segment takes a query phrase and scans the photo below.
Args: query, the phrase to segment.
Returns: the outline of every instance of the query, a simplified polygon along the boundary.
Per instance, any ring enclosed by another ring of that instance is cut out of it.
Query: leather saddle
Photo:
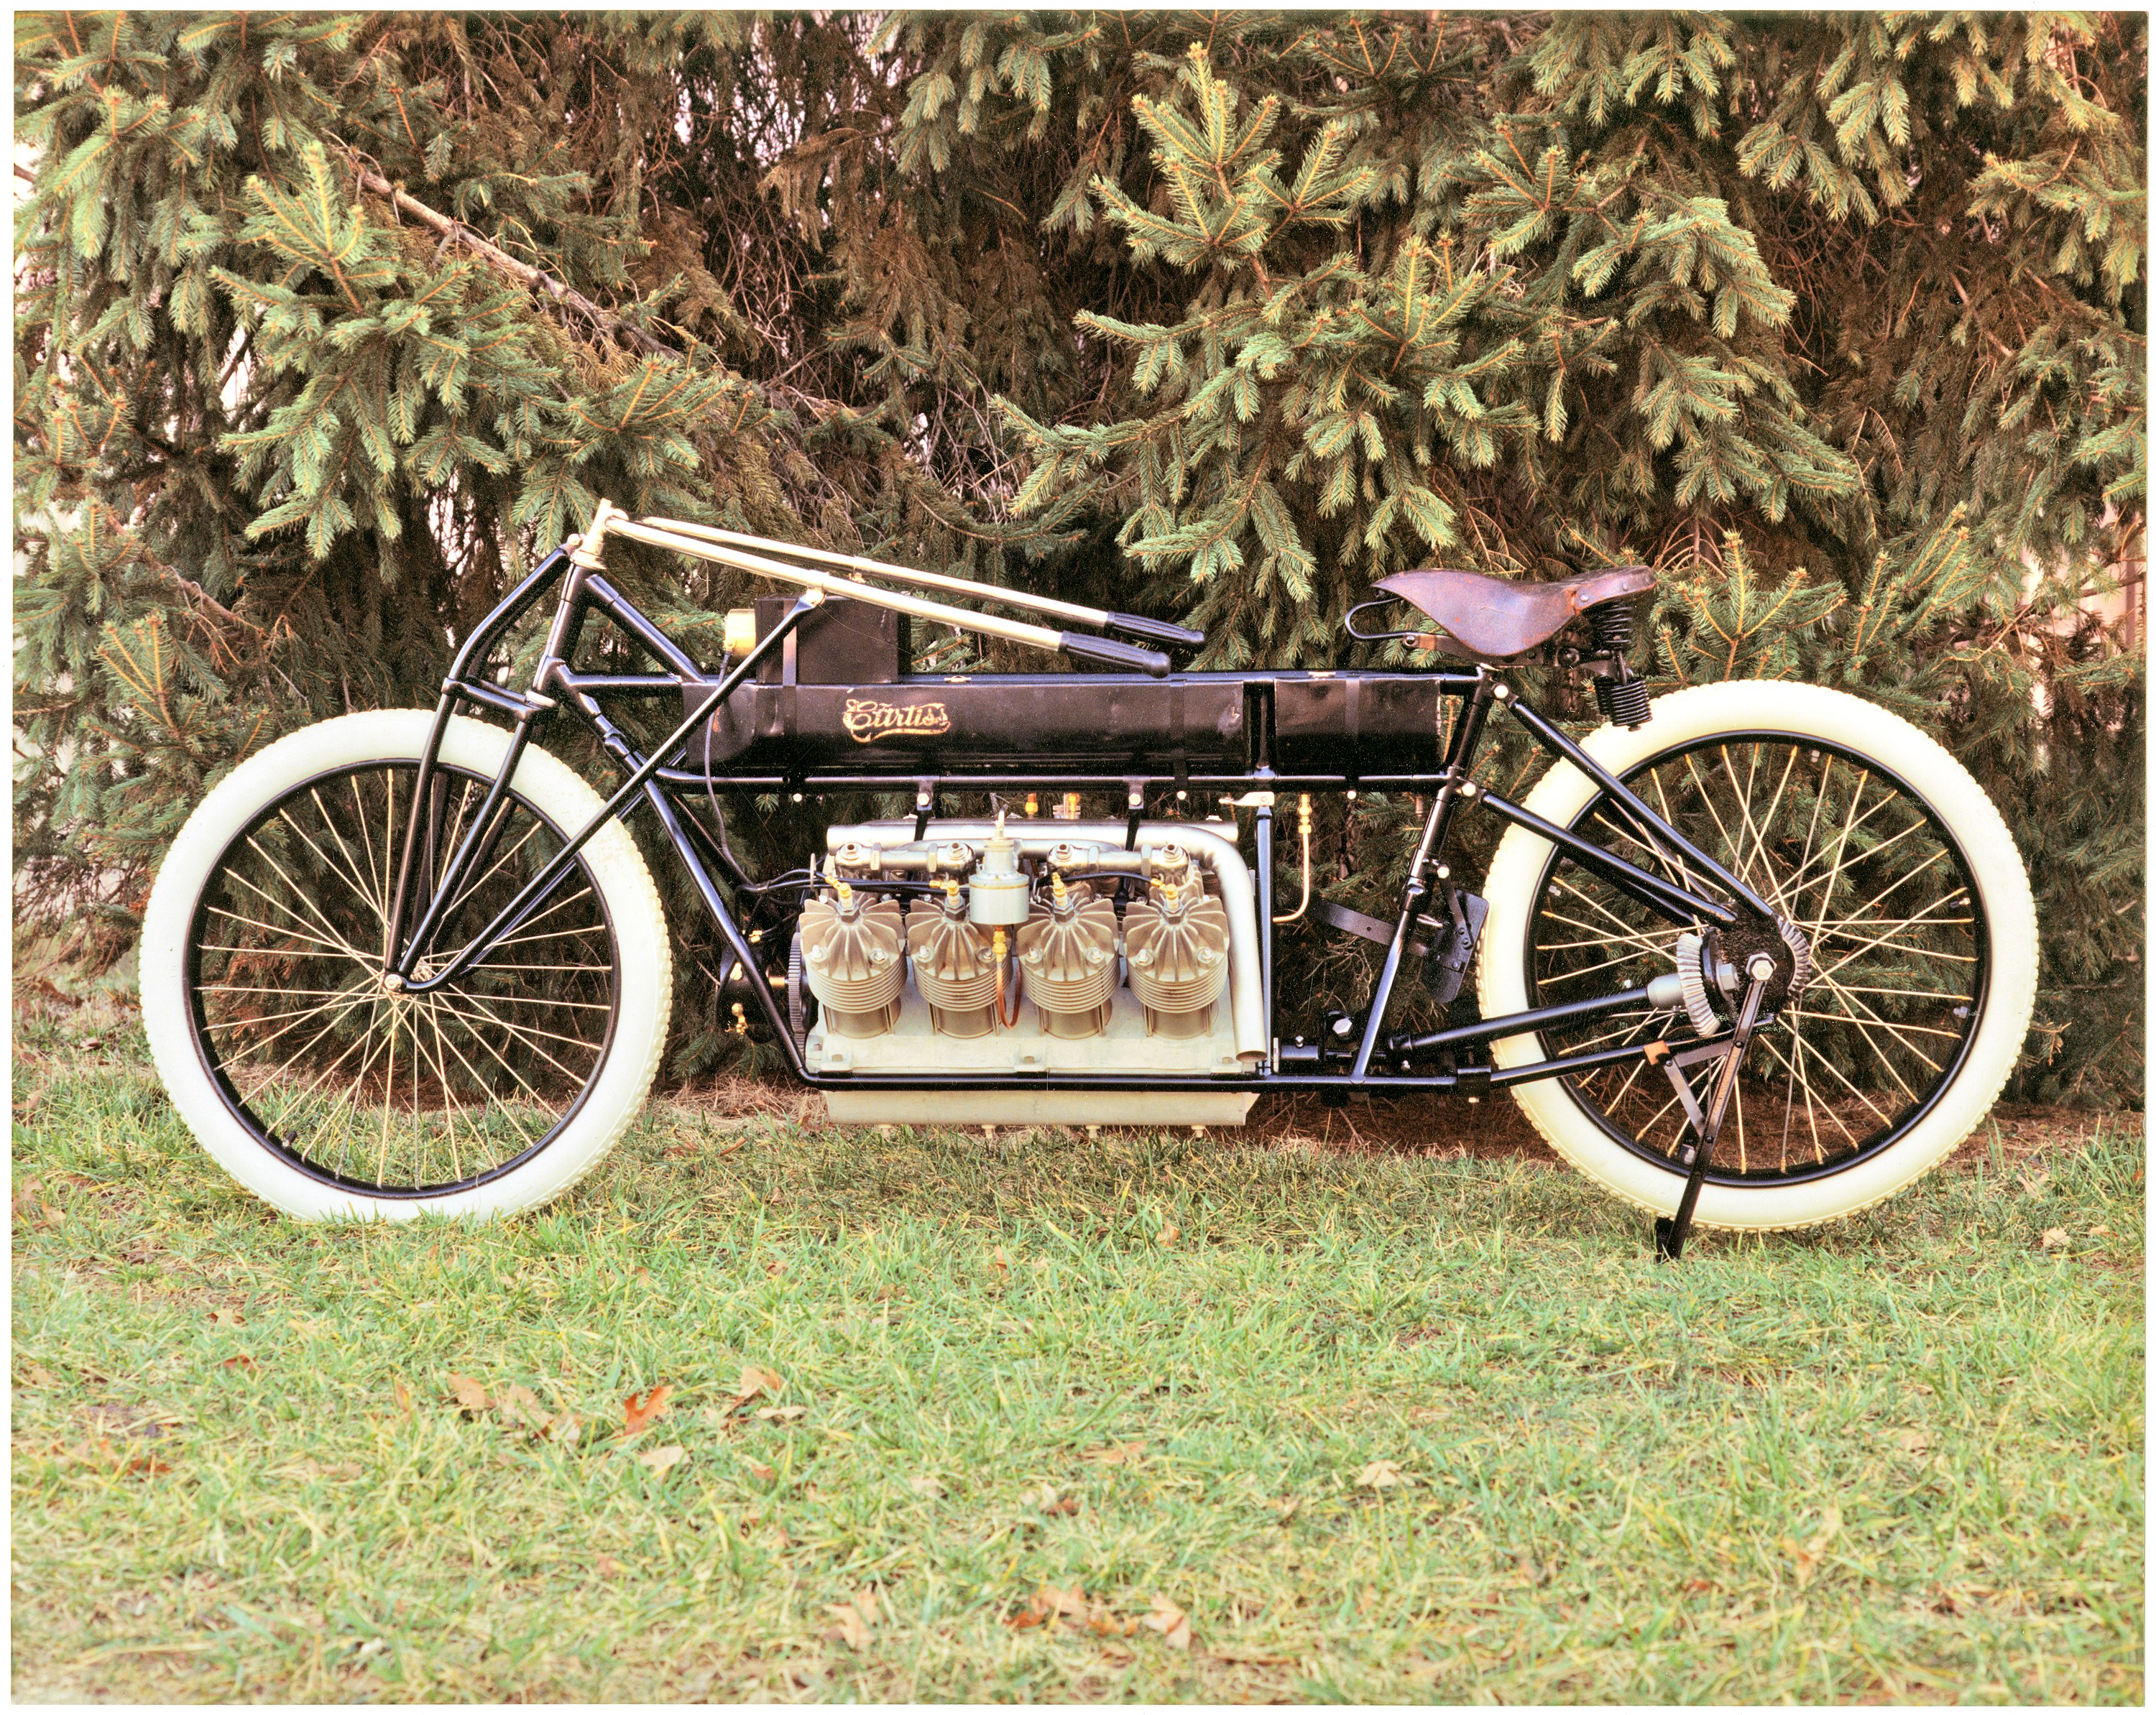
[[[1461,570],[1431,569],[1400,572],[1378,581],[1375,586],[1413,605],[1438,625],[1471,658],[1496,661],[1520,655],[1541,645],[1592,607],[1650,591],[1656,581],[1653,568],[1634,565],[1550,582],[1521,582]]]

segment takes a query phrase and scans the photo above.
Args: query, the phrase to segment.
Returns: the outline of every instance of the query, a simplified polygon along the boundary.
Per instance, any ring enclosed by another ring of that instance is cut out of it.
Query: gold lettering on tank
[[[870,699],[848,697],[841,719],[844,729],[857,743],[868,744],[881,738],[917,735],[933,735],[948,732],[951,724],[945,704],[937,701],[896,705]]]

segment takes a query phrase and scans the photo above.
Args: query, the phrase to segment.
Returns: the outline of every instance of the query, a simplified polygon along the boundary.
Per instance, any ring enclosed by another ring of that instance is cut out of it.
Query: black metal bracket
[[[1702,1185],[1747,1048],[1758,1026],[1767,982],[1773,974],[1772,962],[1762,960],[1765,972],[1753,969],[1737,1024],[1721,1058],[1721,1065],[1705,1111],[1702,1111],[1682,1067],[1689,1061],[1709,1057],[1697,1050],[1663,1058],[1661,1062],[1676,1090],[1697,1139],[1687,1160],[1689,1170],[1675,1215],[1655,1219],[1653,1230],[1657,1260],[1672,1263],[1680,1258],[1690,1230]]]

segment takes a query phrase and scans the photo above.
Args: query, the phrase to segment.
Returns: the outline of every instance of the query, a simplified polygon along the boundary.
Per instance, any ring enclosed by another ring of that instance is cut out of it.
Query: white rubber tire
[[[1654,702],[1651,720],[1636,732],[1605,725],[1583,742],[1590,756],[1620,777],[1658,753],[1717,734],[1765,731],[1823,739],[1872,759],[1919,790],[1966,853],[1989,934],[1988,987],[1974,1040],[1957,1077],[1907,1136],[1840,1172],[1781,1185],[1703,1185],[1694,1216],[1697,1225],[1757,1231],[1803,1227],[1845,1217],[1895,1194],[1939,1162],[1984,1119],[2017,1062],[2033,1011],[2039,960],[2035,911],[2022,859],[2000,816],[1974,779],[1942,746],[1905,720],[1860,698],[1823,687],[1777,682],[1732,681],[1687,689]],[[1531,911],[1555,848],[1517,825],[1507,830],[1491,864],[1477,987],[1485,1018],[1527,1009],[1526,946]],[[1683,1184],[1682,1174],[1653,1164],[1614,1141],[1558,1078],[1514,1086],[1517,1103],[1555,1149],[1583,1174],[1655,1214],[1673,1215]],[[1561,760],[1537,783],[1525,807],[1559,827],[1570,827],[1597,792],[1593,781]],[[1539,1037],[1527,1033],[1494,1043],[1495,1063],[1507,1067],[1546,1057]]]
[[[431,710],[396,710],[349,715],[303,729],[244,762],[207,796],[181,830],[161,869],[146,913],[140,960],[143,1020],[155,1062],[173,1103],[199,1142],[242,1185],[289,1215],[303,1219],[411,1219],[427,1213],[487,1219],[535,1207],[560,1195],[598,1163],[643,1106],[665,1042],[672,995],[670,944],[661,904],[639,851],[618,820],[601,830],[581,852],[614,927],[621,985],[613,1038],[597,1080],[570,1124],[531,1160],[486,1182],[434,1197],[373,1197],[315,1179],[259,1141],[234,1115],[196,1052],[187,984],[187,938],[203,889],[228,845],[264,811],[300,784],[330,770],[368,761],[419,760],[434,718]],[[565,835],[578,831],[603,806],[601,798],[562,761],[532,745],[521,756],[511,788]],[[460,716],[450,720],[440,753],[444,762],[490,779],[506,756],[509,733]]]

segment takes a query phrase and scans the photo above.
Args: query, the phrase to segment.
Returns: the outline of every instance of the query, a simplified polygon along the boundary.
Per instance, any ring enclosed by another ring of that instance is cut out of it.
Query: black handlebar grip
[[[1060,648],[1071,657],[1094,660],[1120,668],[1141,671],[1156,678],[1166,676],[1171,670],[1171,659],[1163,653],[1087,635],[1067,632],[1060,633]]]
[[[1207,639],[1204,632],[1167,622],[1121,613],[1110,615],[1107,622],[1108,628],[1129,637],[1166,645],[1194,650],[1204,648]]]

